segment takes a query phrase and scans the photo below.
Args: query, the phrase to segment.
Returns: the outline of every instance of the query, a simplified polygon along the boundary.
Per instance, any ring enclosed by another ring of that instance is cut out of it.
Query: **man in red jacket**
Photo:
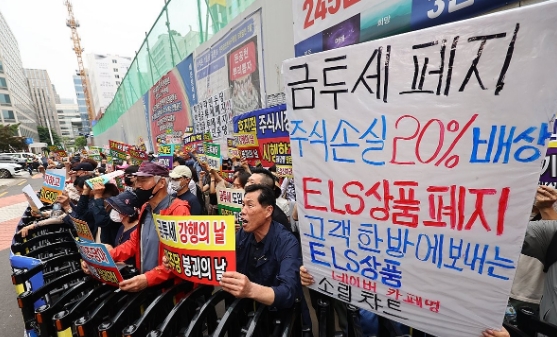
[[[137,178],[135,185],[135,192],[142,207],[140,212],[138,225],[128,241],[110,251],[111,255],[115,262],[121,262],[135,256],[136,264],[141,274],[120,283],[120,289],[125,291],[138,292],[150,286],[154,286],[174,277],[170,271],[163,266],[161,260],[163,253],[156,230],[152,214],[184,216],[190,214],[190,207],[188,203],[177,198],[172,198],[167,192],[169,172],[167,168],[152,162],[145,162],[140,167],[138,172],[134,174]],[[86,265],[82,265],[86,271]]]

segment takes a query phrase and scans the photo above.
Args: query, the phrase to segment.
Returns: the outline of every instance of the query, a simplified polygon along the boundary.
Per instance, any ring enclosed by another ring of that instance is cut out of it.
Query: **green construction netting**
[[[189,55],[200,45],[209,39],[232,20],[244,11],[255,0],[170,0],[166,4],[142,44],[115,95],[113,100],[106,110],[104,115],[93,128],[93,133],[98,136],[108,130],[135,103],[166,73]]]

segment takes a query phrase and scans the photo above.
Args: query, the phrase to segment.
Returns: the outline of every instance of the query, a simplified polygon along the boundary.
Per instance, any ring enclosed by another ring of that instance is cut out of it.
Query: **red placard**
[[[229,57],[229,76],[231,81],[241,78],[252,73],[257,69],[256,58],[256,50],[254,42],[250,40],[250,42],[234,51]]]

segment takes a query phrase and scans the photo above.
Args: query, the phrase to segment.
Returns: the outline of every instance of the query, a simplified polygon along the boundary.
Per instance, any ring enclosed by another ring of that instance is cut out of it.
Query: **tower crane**
[[[81,46],[81,40],[77,31],[77,28],[80,26],[74,15],[73,6],[70,0],[65,0],[63,4],[67,7],[68,17],[66,21],[66,25],[71,29],[71,38],[73,42],[73,49],[77,57],[79,73],[81,80],[88,114],[89,122],[93,121],[95,116],[93,110],[90,98],[89,92],[89,88],[85,68],[83,63],[82,54],[84,50]]]

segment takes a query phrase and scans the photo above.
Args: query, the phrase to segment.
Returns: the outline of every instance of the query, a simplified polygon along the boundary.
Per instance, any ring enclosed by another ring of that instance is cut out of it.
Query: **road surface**
[[[12,178],[8,179],[0,179],[0,304],[0,336],[5,337],[19,337],[23,336],[23,323],[20,310],[17,305],[15,289],[11,281],[11,269],[9,261],[10,249],[11,241],[18,222],[27,205],[27,201],[20,190],[29,183],[35,191],[39,189],[42,183],[42,176],[39,174],[32,177],[26,172],[19,174]]]

